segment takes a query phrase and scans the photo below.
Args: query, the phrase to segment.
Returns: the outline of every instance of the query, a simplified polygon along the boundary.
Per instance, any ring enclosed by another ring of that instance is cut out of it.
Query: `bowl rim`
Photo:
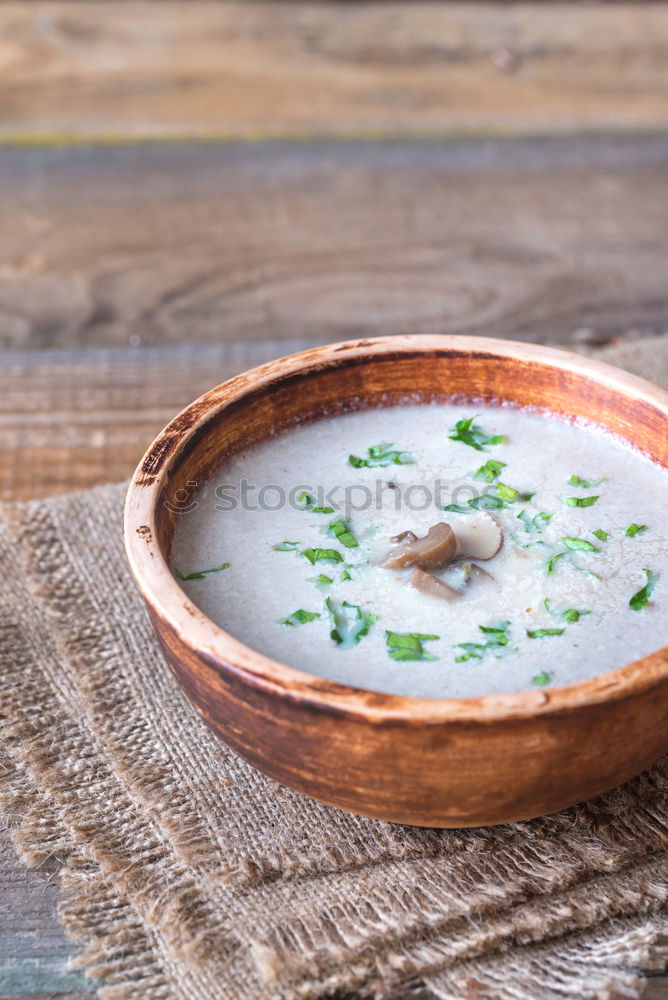
[[[297,700],[321,711],[379,722],[388,721],[422,724],[499,722],[571,712],[599,704],[630,698],[668,681],[668,645],[630,663],[582,681],[546,689],[510,692],[463,698],[432,698],[387,694],[328,680],[287,665],[255,650],[214,623],[186,596],[161,552],[156,529],[156,506],[169,471],[188,443],[213,416],[250,393],[279,380],[331,368],[355,358],[401,353],[443,352],[538,363],[589,377],[611,389],[644,401],[668,415],[668,391],[606,363],[557,348],[509,340],[474,336],[406,334],[338,342],[288,355],[232,377],[199,397],[177,414],[150,445],[134,473],[127,491],[124,512],[125,547],[132,574],[147,604],[196,655],[221,675],[232,675],[254,687],[277,696]]]

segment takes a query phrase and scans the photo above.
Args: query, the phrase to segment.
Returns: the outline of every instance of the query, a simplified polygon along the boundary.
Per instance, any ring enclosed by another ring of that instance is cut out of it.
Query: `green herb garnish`
[[[489,445],[495,445],[503,443],[506,439],[504,435],[498,435],[490,436],[478,425],[474,422],[476,418],[475,416],[458,421],[455,426],[448,436],[450,440],[458,441],[467,445],[479,451],[484,451],[484,446]]]
[[[569,484],[576,487],[587,489],[600,485],[605,479],[605,477],[601,477],[595,480],[587,480],[575,475],[571,475],[568,481]]]
[[[600,550],[590,542],[584,539],[567,537],[562,537],[561,541],[566,545],[568,549],[580,551],[599,552]]]
[[[569,608],[562,611],[554,611],[550,606],[549,599],[545,598],[543,602],[546,611],[555,617],[558,617],[570,623],[578,622],[580,618],[590,614],[590,610],[578,610],[573,608]]]
[[[592,534],[602,541],[607,541],[609,536],[604,530],[599,528],[592,531]]]
[[[451,512],[463,514],[470,514],[471,510],[467,507],[455,504],[449,504],[442,507],[442,511]]]
[[[302,609],[298,609],[290,615],[281,621],[281,625],[293,626],[310,622],[320,617],[319,613],[307,611]]]
[[[646,584],[629,599],[629,604],[632,609],[638,611],[645,607],[649,603],[649,599],[660,577],[659,573],[654,573],[648,569],[642,569],[646,576]]]
[[[319,574],[316,578],[316,583],[320,585],[331,585],[334,579],[324,574]]]
[[[494,492],[485,493],[468,501],[468,505],[478,510],[497,509],[505,509],[513,503],[520,501],[527,502],[532,499],[535,493],[522,493],[518,490],[499,481],[494,487]]]
[[[404,634],[386,630],[386,641],[389,656],[396,661],[432,661],[437,658],[424,649],[423,642],[440,639],[440,635],[415,633]]]
[[[536,639],[554,636],[558,636],[563,634],[565,630],[564,628],[556,629],[547,629],[539,628],[541,629],[532,630],[526,629],[526,633],[529,638]]]
[[[341,519],[330,523],[328,527],[328,533],[332,535],[343,545],[348,548],[358,547],[358,543],[351,531],[346,521]]]
[[[368,633],[371,626],[376,620],[376,615],[362,610],[360,606],[343,600],[338,606],[332,598],[327,598],[325,603],[330,616],[332,626],[329,637],[339,645],[350,646],[359,643]],[[355,612],[350,616],[349,611]]]
[[[526,494],[520,494],[520,491],[502,482],[498,482],[495,488],[499,497],[505,500],[513,501],[513,502],[519,498],[529,500],[533,497],[534,493]]]
[[[556,553],[548,559],[545,565],[545,571],[548,575],[554,572],[556,561],[566,555],[571,555],[569,550],[599,552],[600,550],[591,543],[583,539],[566,537],[562,537],[561,541],[567,546],[566,550]],[[598,575],[588,570],[578,566],[574,563],[572,563],[575,569],[592,577],[599,579]]]
[[[647,529],[647,525],[639,525],[635,523],[631,523],[627,528],[625,532],[625,536],[630,537],[634,537]]]
[[[392,443],[382,443],[368,448],[367,458],[360,458],[354,455],[349,455],[348,460],[349,464],[355,468],[371,467],[387,467],[391,465],[399,465],[414,464],[415,460],[408,452],[393,449]]]
[[[349,565],[344,565],[341,574],[341,582],[351,581],[352,577],[349,571],[353,567]]]
[[[541,533],[552,517],[553,513],[540,512],[532,518],[527,512],[523,510],[517,516],[523,523],[525,531],[530,534]]]
[[[562,500],[567,506],[574,507],[584,508],[592,506],[596,503],[599,498],[598,494],[593,496],[581,497],[567,497]]]
[[[500,497],[492,494],[484,494],[468,501],[469,506],[477,510],[489,510],[504,509],[510,504]]]
[[[556,561],[569,553],[563,551],[555,554],[548,559],[545,565],[545,571],[548,575],[553,573],[555,568]]]
[[[334,512],[334,508],[327,506],[316,506],[314,497],[304,490],[297,498],[297,502],[304,504],[304,510],[314,513],[330,514]]]
[[[284,541],[273,546],[274,551],[295,551],[298,547],[300,543],[296,541]]]
[[[485,464],[478,468],[474,475],[474,478],[483,479],[489,483],[496,482],[501,473],[502,469],[506,467],[506,463],[494,460],[488,460]]]
[[[224,570],[230,567],[230,563],[224,562],[217,566],[207,569],[186,574],[181,573],[178,569],[174,568],[173,571],[177,580],[182,581],[198,580],[203,579],[210,575]]]
[[[550,682],[551,678],[549,674],[544,670],[533,676],[532,683],[537,686],[542,687],[547,686]]]
[[[509,643],[508,631],[510,627],[510,621],[505,621],[493,626],[479,626],[479,630],[485,635],[490,637],[483,643],[458,643],[455,648],[461,649],[462,653],[455,658],[455,662],[463,662],[480,659],[489,653],[498,657],[506,654],[509,650],[505,649]]]
[[[336,549],[316,548],[310,548],[301,552],[302,555],[310,561],[313,566],[317,561],[337,562],[343,562],[343,557]]]

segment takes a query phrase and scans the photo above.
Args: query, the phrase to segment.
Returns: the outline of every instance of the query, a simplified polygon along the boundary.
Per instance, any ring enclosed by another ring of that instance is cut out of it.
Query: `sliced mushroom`
[[[462,567],[464,571],[465,587],[467,594],[476,593],[480,587],[490,588],[496,585],[496,578],[481,567],[475,564],[469,563],[463,563]]]
[[[461,563],[464,578],[467,583],[472,580],[490,581],[495,582],[495,577],[482,567],[470,562]]]
[[[449,602],[462,598],[462,593],[448,585],[433,575],[418,568],[416,568],[407,581],[409,586],[428,596],[433,597]]]
[[[503,538],[501,530],[494,518],[487,514],[479,514],[475,519],[471,518],[457,526],[456,537],[456,552],[453,558],[461,559],[489,560],[501,549]]]
[[[406,541],[417,541],[418,537],[413,531],[408,530],[390,538],[390,541],[395,544],[400,543]]]
[[[413,540],[409,539],[401,543],[380,565],[385,569],[401,569],[416,566],[426,570],[446,565],[455,555],[457,548],[457,541],[451,526],[443,521],[430,527],[426,536]]]

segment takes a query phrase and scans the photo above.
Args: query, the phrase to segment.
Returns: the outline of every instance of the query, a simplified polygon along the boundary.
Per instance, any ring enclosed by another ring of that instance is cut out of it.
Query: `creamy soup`
[[[306,672],[362,688],[396,694],[432,697],[462,697],[567,684],[588,678],[642,657],[667,643],[668,522],[665,512],[667,472],[607,432],[540,413],[482,406],[430,404],[351,413],[292,429],[230,458],[179,515],[171,556],[172,568],[188,596],[213,621],[256,650]]]

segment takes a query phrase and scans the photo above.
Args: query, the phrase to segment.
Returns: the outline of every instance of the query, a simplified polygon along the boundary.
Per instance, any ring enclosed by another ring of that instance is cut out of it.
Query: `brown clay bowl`
[[[357,407],[387,406],[420,396],[424,401],[454,396],[550,408],[553,413],[585,417],[611,429],[668,467],[668,392],[609,366],[561,351],[514,342],[452,336],[403,336],[331,345],[287,357],[242,374],[211,390],[176,416],[149,448],[129,487],[125,515],[126,545],[130,563],[167,661],[199,714],[234,751],[275,779],[316,799],[368,816],[423,826],[450,827],[495,824],[546,814],[610,789],[636,774],[668,750],[668,648],[587,681],[547,690],[444,700],[391,696],[333,683],[286,666],[254,651],[206,618],[178,587],[167,562],[178,510],[171,499],[205,480],[231,453],[295,423]]]

